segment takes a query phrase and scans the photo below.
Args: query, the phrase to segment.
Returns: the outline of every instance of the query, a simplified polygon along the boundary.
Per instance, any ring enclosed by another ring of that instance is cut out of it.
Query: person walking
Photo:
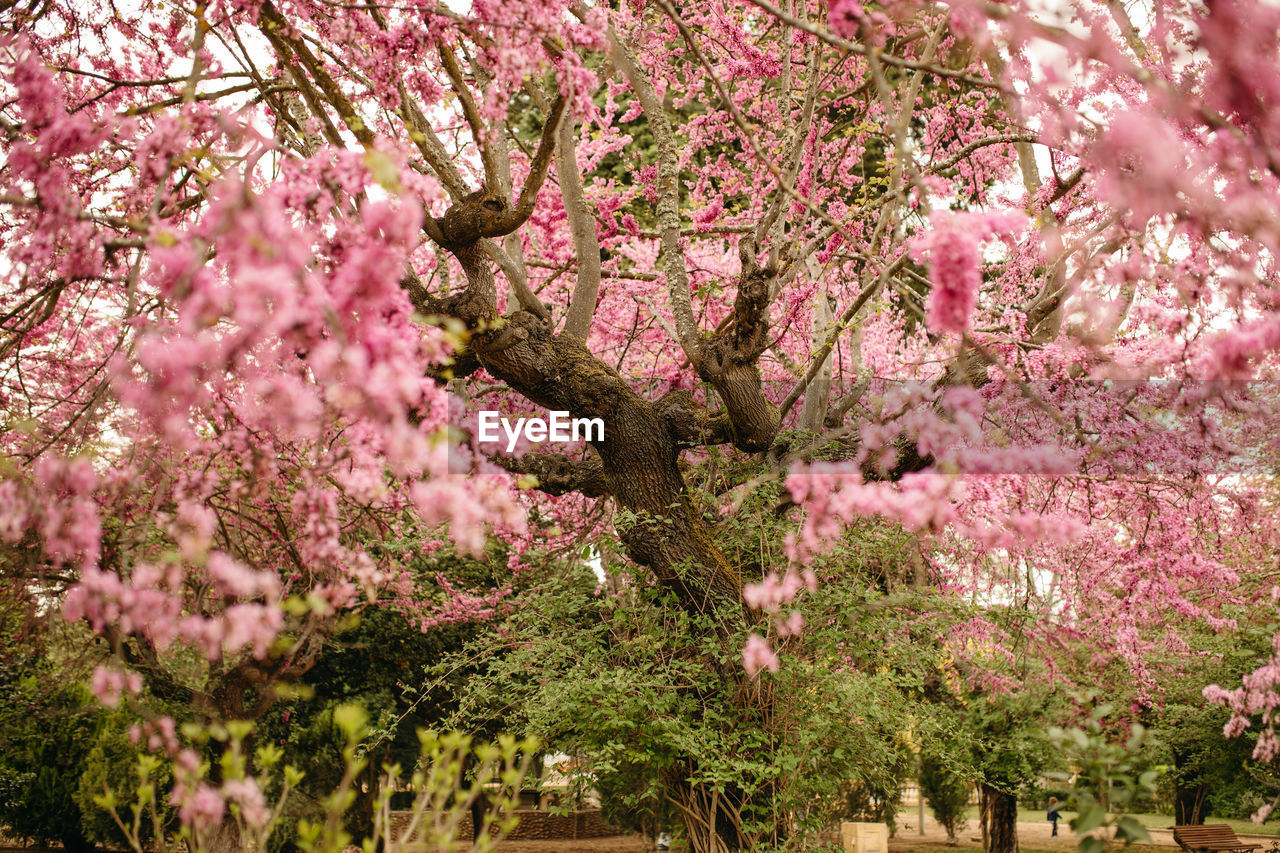
[[[1048,801],[1047,820],[1051,822],[1052,826],[1051,837],[1058,837],[1058,823],[1060,816],[1058,808],[1058,799],[1055,797],[1050,797]]]

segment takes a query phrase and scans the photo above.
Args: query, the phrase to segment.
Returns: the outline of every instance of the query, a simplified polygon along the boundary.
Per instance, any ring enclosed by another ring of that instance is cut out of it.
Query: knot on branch
[[[535,488],[547,494],[557,496],[576,491],[587,497],[604,497],[610,494],[605,477],[603,464],[598,456],[593,453],[585,459],[576,460],[562,454],[531,454],[520,457],[498,456],[492,460],[511,473],[532,475],[537,481]]]
[[[702,345],[698,367],[701,378],[714,382],[739,367],[755,363],[768,344],[769,308],[773,294],[773,284],[778,271],[771,265],[762,268],[756,260],[757,244],[752,235],[745,235],[739,244],[740,274],[731,322]]]
[[[722,443],[730,440],[731,428],[725,413],[711,413],[695,400],[691,392],[684,389],[677,389],[664,395],[654,403],[654,409],[663,420],[671,434],[678,444],[685,446]]]
[[[502,195],[483,187],[450,206],[443,216],[435,220],[440,232],[439,242],[446,249],[453,251],[474,244],[485,237],[500,237],[515,230],[519,225],[509,203]]]

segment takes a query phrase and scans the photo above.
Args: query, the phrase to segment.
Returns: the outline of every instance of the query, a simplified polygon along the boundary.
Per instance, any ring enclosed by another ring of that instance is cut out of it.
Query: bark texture
[[[1018,853],[1019,849],[1017,833],[1017,800],[1016,796],[984,783],[981,792],[981,810],[982,808],[984,853]]]
[[[520,226],[528,214],[513,213],[506,200],[486,189],[467,195],[427,228],[455,256],[467,276],[466,288],[442,298],[409,289],[418,309],[424,313],[448,315],[462,321],[471,333],[468,354],[493,375],[531,401],[548,409],[568,411],[572,417],[599,418],[605,423],[604,440],[591,442],[598,459],[579,464],[562,456],[505,462],[537,476],[553,493],[576,489],[593,495],[609,494],[635,518],[621,533],[630,557],[646,567],[692,611],[740,614],[741,580],[716,546],[708,526],[690,500],[678,463],[681,449],[697,443],[727,439],[752,451],[767,448],[777,430],[777,412],[764,401],[754,360],[762,350],[767,328],[767,281],[757,266],[745,277],[752,286],[740,299],[744,321],[729,335],[713,339],[704,346],[706,374],[726,402],[726,413],[710,413],[685,392],[675,391],[652,401],[645,399],[611,367],[595,357],[575,334],[554,334],[552,322],[524,309],[498,318],[494,273],[479,242]]]
[[[740,252],[742,268],[733,317],[715,334],[698,340],[690,356],[700,376],[718,392],[725,409],[711,412],[686,391],[672,391],[651,400],[641,395],[613,368],[593,355],[582,342],[580,322],[557,336],[551,316],[524,308],[499,318],[492,262],[481,241],[510,234],[527,219],[532,205],[512,204],[500,194],[484,187],[457,200],[441,218],[429,218],[424,228],[432,239],[455,257],[466,275],[466,287],[448,295],[433,296],[411,277],[405,287],[420,313],[450,316],[462,322],[469,333],[468,350],[451,371],[456,377],[481,367],[535,404],[579,418],[601,418],[605,437],[590,443],[595,456],[577,461],[558,453],[501,460],[506,467],[536,476],[541,489],[556,494],[577,490],[589,496],[611,496],[631,519],[618,530],[629,557],[644,567],[692,613],[711,614],[714,632],[727,644],[749,619],[741,598],[742,580],[713,540],[713,530],[692,501],[681,472],[680,453],[687,447],[709,443],[731,443],[745,451],[769,450],[779,429],[779,411],[765,398],[756,362],[768,343],[768,310],[773,272],[758,265],[755,241],[745,238]],[[745,848],[740,817],[748,804],[735,797],[677,779],[668,786],[668,796],[682,809],[696,853],[721,853]],[[720,673],[732,689],[743,675],[734,667]],[[549,158],[541,149],[534,159],[534,180]],[[554,145],[556,113],[542,134]]]

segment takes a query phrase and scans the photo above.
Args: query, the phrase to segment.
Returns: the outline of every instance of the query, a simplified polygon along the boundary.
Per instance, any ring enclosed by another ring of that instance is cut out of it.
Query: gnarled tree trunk
[[[697,371],[716,389],[726,409],[711,413],[687,391],[675,391],[646,400],[611,367],[593,355],[575,334],[555,334],[546,313],[524,308],[497,320],[495,278],[481,241],[510,233],[528,217],[525,197],[540,175],[538,164],[555,133],[552,115],[519,206],[484,189],[456,201],[443,217],[426,221],[427,234],[456,257],[467,277],[466,289],[442,298],[430,295],[412,281],[405,284],[419,311],[461,319],[470,332],[467,357],[458,360],[457,375],[481,367],[536,404],[580,418],[600,418],[604,424],[604,438],[590,442],[596,456],[585,462],[550,453],[500,461],[506,466],[538,476],[540,488],[552,492],[578,491],[595,496],[611,495],[635,519],[619,533],[631,559],[649,569],[689,612],[711,615],[721,643],[728,643],[749,619],[741,598],[741,580],[714,542],[710,528],[691,502],[678,461],[683,449],[697,444],[730,443],[748,452],[768,449],[780,424],[777,409],[764,397],[756,362],[766,343],[772,273],[757,266],[754,241],[743,239],[742,274],[732,327],[701,342],[695,358]],[[745,798],[691,785],[673,778],[668,794],[685,816],[695,852],[716,853],[744,849],[740,822]],[[740,690],[741,671],[708,661],[747,706],[768,702],[762,690]],[[734,660],[725,647],[715,660]]]
[[[1019,847],[1017,835],[1017,799],[1015,795],[1001,790],[986,783],[982,783],[981,800],[984,853],[1018,853]]]
[[[547,319],[523,308],[496,323],[496,291],[491,262],[480,246],[483,239],[500,236],[525,220],[500,197],[484,190],[469,195],[427,226],[429,234],[456,257],[467,276],[467,289],[442,299],[408,288],[419,310],[458,318],[472,331],[468,348],[475,362],[534,403],[581,418],[600,418],[605,426],[603,439],[591,442],[599,460],[580,464],[552,454],[503,462],[537,474],[544,488],[612,496],[637,518],[621,535],[630,557],[645,567],[691,611],[720,613],[726,627],[742,625],[741,581],[715,544],[705,522],[691,504],[679,466],[679,454],[685,447],[708,442],[731,442],[750,450],[764,449],[777,431],[778,413],[763,397],[754,363],[767,321],[760,303],[767,305],[769,286],[753,259],[745,268],[738,304],[743,318],[730,335],[712,338],[704,347],[705,359],[700,366],[725,400],[726,412],[710,413],[687,392],[674,391],[652,402],[642,397],[611,367],[598,359],[573,335],[556,335]]]
[[[732,853],[753,848],[759,842],[775,847],[787,838],[785,818],[775,821],[774,832],[764,839],[749,830],[760,826],[759,815],[752,812],[753,807],[770,804],[752,801],[741,790],[731,786],[723,789],[691,784],[686,779],[674,777],[668,780],[668,794],[684,818],[689,846],[694,853]]]

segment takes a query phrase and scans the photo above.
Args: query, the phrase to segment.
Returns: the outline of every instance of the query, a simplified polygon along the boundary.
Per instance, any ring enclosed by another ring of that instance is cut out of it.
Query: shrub
[[[922,760],[920,784],[921,790],[935,818],[946,830],[949,843],[955,844],[957,826],[962,820],[973,790],[972,783],[956,774],[935,757],[927,756]]]

